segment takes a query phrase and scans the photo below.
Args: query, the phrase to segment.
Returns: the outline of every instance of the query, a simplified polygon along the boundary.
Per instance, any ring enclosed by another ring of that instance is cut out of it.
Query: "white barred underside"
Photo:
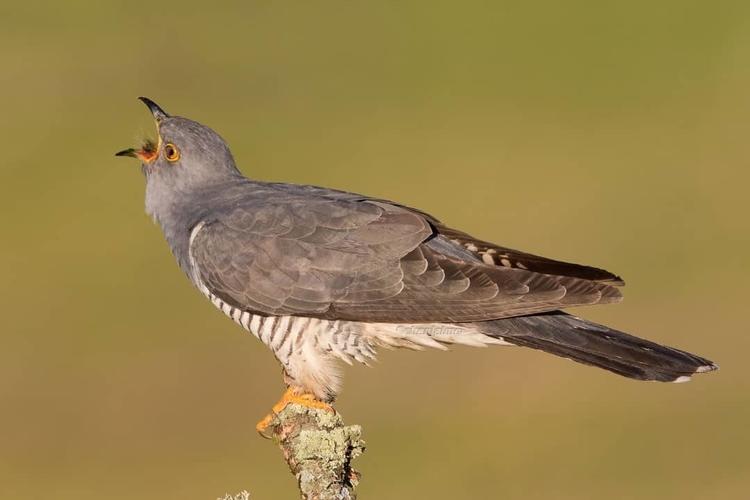
[[[296,316],[269,316],[256,314],[228,304],[211,292],[202,280],[190,252],[192,279],[201,292],[222,312],[269,347],[284,367],[289,382],[312,392],[323,399],[331,399],[339,389],[340,384],[338,372],[330,361],[335,357],[351,365],[355,361],[366,364],[375,358],[377,346],[420,350],[426,347],[446,349],[446,344],[460,344],[479,347],[490,345],[512,345],[500,339],[483,334],[470,327],[459,324],[426,323],[412,324],[355,322]],[[190,246],[201,229],[205,223],[201,222],[191,231]]]

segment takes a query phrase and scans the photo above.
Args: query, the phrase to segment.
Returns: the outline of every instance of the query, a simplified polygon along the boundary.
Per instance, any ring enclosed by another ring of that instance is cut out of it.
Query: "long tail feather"
[[[687,382],[693,374],[716,370],[718,366],[709,360],[693,354],[636,337],[559,311],[554,312],[478,323],[478,327],[483,333],[516,345],[529,347],[611,371],[619,375],[640,380],[653,380],[667,382]]]

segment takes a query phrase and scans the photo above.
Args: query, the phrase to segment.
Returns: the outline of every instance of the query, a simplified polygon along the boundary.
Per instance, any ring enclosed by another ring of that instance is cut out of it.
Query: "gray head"
[[[142,161],[142,169],[147,179],[146,203],[147,211],[157,218],[161,218],[163,211],[169,209],[181,198],[190,198],[191,194],[241,177],[228,146],[220,136],[210,128],[183,117],[169,115],[153,101],[144,97],[140,97],[152,113],[157,125],[157,141],[147,141],[139,150],[129,149],[116,153],[116,156],[130,156]]]

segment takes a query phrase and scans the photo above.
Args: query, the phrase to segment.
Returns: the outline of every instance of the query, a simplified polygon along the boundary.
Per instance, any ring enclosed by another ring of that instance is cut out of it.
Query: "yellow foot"
[[[266,431],[273,421],[275,417],[288,405],[294,403],[308,408],[321,409],[328,411],[335,412],[332,406],[327,403],[317,400],[314,395],[306,393],[300,393],[289,387],[284,393],[279,401],[272,407],[272,411],[256,424],[256,430],[263,436],[267,438]]]

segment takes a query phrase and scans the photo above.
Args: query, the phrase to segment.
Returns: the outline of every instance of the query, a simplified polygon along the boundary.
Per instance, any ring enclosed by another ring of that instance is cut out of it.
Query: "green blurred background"
[[[748,498],[750,487],[750,381],[744,372],[750,344],[747,320],[749,235],[750,5],[747,1],[609,1],[529,2],[4,2],[0,7],[0,88],[2,95],[0,197],[4,230],[0,250],[2,326],[0,373],[0,498],[49,499],[214,498],[227,491],[249,490],[254,498],[293,498],[297,489],[274,445],[256,436],[253,426],[283,390],[279,369],[268,350],[209,305],[179,272],[160,233],[143,211],[143,180],[136,162],[112,156],[155,132],[149,115],[136,96],[148,95],[169,110],[212,125],[228,140],[243,171],[253,178],[324,185],[389,198],[421,208],[479,237],[544,255],[601,266],[621,274],[628,282],[624,304],[578,311],[590,318],[715,359],[723,370],[682,385],[638,383],[525,349],[384,352],[375,368],[347,368],[345,390],[337,406],[349,423],[362,423],[369,448],[360,461],[362,498],[653,499]]]

